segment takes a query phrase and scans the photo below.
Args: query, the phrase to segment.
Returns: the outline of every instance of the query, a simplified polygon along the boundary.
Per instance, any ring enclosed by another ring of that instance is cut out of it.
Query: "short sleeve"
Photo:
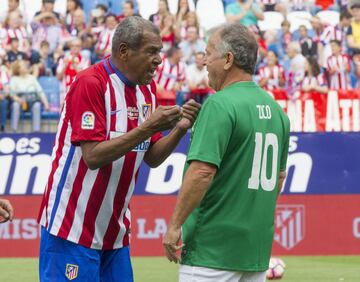
[[[220,167],[222,159],[227,149],[233,126],[229,113],[222,105],[212,99],[208,99],[201,110],[199,116],[196,121],[192,135],[191,142],[187,159],[188,162],[194,160],[210,163],[218,167]]]
[[[93,76],[80,76],[71,86],[68,95],[70,106],[68,108],[71,112],[69,116],[72,129],[71,139],[72,145],[79,145],[80,141],[96,141],[100,142],[106,140],[106,114],[104,92],[102,88],[100,79]]]
[[[280,160],[280,171],[284,171],[286,170],[288,154],[289,144],[289,139],[290,123],[288,119],[286,121],[286,131],[284,137],[285,138],[281,157]]]

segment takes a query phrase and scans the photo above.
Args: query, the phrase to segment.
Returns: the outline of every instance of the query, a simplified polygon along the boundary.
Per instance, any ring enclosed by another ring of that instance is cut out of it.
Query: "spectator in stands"
[[[81,55],[82,41],[78,38],[74,38],[70,44],[70,52],[65,55],[64,57],[59,60],[59,63],[56,71],[57,77],[62,83],[62,88],[60,100],[61,104],[64,100],[65,96],[69,89],[76,75],[79,71],[83,70],[89,66],[90,62],[85,58]]]
[[[312,58],[307,58],[307,61],[305,71],[305,76],[301,85],[302,86],[302,90],[306,92],[315,91],[321,93],[327,93],[328,89],[327,82],[323,73],[321,73],[319,64],[318,64],[316,59]]]
[[[61,28],[58,24],[58,21],[54,13],[48,12],[43,12],[34,18],[34,22],[32,24],[33,31],[32,46],[33,49],[38,50],[40,49],[40,43],[45,40],[49,42],[50,48],[50,54],[53,54],[58,47],[60,46],[62,37],[61,39],[62,32]]]
[[[6,38],[5,41],[8,45],[9,47],[11,40],[11,39],[16,38],[18,39],[19,45],[19,51],[26,53],[30,53],[29,36],[24,23],[21,16],[20,12],[17,10],[10,12],[8,17],[5,23],[5,34]]]
[[[112,39],[118,24],[118,20],[116,16],[114,14],[110,14],[106,16],[105,23],[105,29],[100,33],[94,48],[94,52],[91,59],[92,63],[94,63],[100,60],[111,53],[112,43]]]
[[[60,17],[60,14],[54,11],[54,4],[55,0],[42,0],[42,5],[41,10],[35,13],[34,17],[38,17],[40,14],[45,13],[52,13],[59,21]]]
[[[10,39],[10,49],[6,54],[6,62],[10,64],[17,60],[27,60],[28,58],[28,56],[23,52],[19,50],[19,39],[15,37]]]
[[[355,67],[355,72],[358,82],[356,87],[360,87],[360,82],[359,84],[360,76],[360,2],[358,1],[354,1],[349,3],[349,7],[352,15],[353,15],[353,21],[352,21],[347,33],[347,40],[349,48],[353,57],[353,59]]]
[[[181,33],[181,28],[182,30],[183,26],[186,26],[186,17],[187,15],[190,11],[188,0],[179,0],[176,14],[176,24],[175,28],[176,34],[178,38]]]
[[[51,76],[55,74],[56,68],[56,64],[54,63],[53,56],[51,56],[50,51],[50,46],[48,42],[44,40],[40,43],[39,58],[38,62],[35,62],[37,63],[33,65],[33,74],[35,77],[46,76]]]
[[[347,53],[348,48],[347,46],[346,35],[350,25],[352,16],[347,9],[340,13],[339,18],[339,22],[336,26],[329,25],[325,28],[320,37],[320,41],[318,45],[318,49],[319,61],[321,67],[326,68],[327,60],[330,55],[331,57],[331,53],[330,40],[339,40],[342,44],[342,49],[344,53]]]
[[[266,12],[271,11],[276,11],[281,13],[285,15],[287,13],[286,9],[286,5],[278,0],[259,0],[257,1],[261,9]]]
[[[307,57],[311,57],[316,58],[317,56],[317,43],[313,41],[313,40],[308,34],[308,30],[305,25],[300,25],[299,28],[299,32],[300,38],[299,42],[301,47],[301,52],[303,56]]]
[[[228,5],[225,10],[225,13],[227,21],[231,23],[235,22],[239,22],[247,27],[258,24],[258,20],[264,20],[264,16],[262,11],[259,5],[253,2],[255,1],[252,0],[239,0],[234,3]]]
[[[267,53],[266,60],[266,64],[259,69],[259,86],[262,87],[267,90],[282,89],[285,85],[285,71],[283,67],[278,63],[278,59],[277,55],[274,51],[270,51]]]
[[[13,101],[11,109],[11,127],[14,132],[17,131],[21,110],[31,110],[32,114],[32,130],[36,132],[40,131],[41,125],[41,104],[47,112],[49,108],[49,105],[47,99],[43,90],[37,80],[36,77],[30,74],[30,70],[28,62],[21,60],[23,61],[16,61],[12,66],[12,76],[10,80],[10,96]]]
[[[182,41],[179,45],[180,49],[181,47],[183,58],[182,56],[182,61],[186,63],[187,64],[191,64],[195,62],[195,54],[199,52],[204,52],[206,47],[206,43],[201,39],[199,39],[199,36],[197,27],[193,26],[192,26],[187,29],[187,33],[186,40]]]
[[[252,32],[254,36],[257,41],[258,45],[258,64],[263,62],[263,61],[267,54],[268,50],[265,39],[264,40],[263,34],[260,30],[258,26],[253,25],[248,27],[251,32]]]
[[[290,23],[288,20],[284,20],[281,24],[281,30],[278,32],[277,37],[278,38],[276,48],[277,53],[280,60],[282,60],[284,59],[288,44],[292,41],[293,41],[293,35],[290,31]]]
[[[289,68],[287,76],[287,87],[288,93],[290,98],[294,98],[296,96],[293,96],[296,91],[301,89],[301,84],[303,80],[305,75],[306,63],[306,59],[301,53],[301,48],[299,42],[289,42],[287,49],[287,55],[290,60],[289,64]]]
[[[89,25],[90,31],[92,34],[97,36],[102,32],[105,27],[105,18],[108,10],[106,6],[102,4],[98,4],[96,7],[96,9],[92,10],[90,14],[90,20],[88,21]]]
[[[3,63],[1,57],[0,58],[0,132],[4,132],[7,118],[8,110],[8,104],[9,88],[10,76],[10,72],[6,65],[4,64]]]
[[[193,26],[197,28],[199,32],[199,37],[200,39],[204,39],[205,35],[205,33],[203,29],[201,28],[196,12],[192,11],[191,11],[189,12],[188,12],[185,18],[185,21],[181,28],[180,33],[181,34],[177,34],[177,38],[180,40],[185,40],[186,38],[187,30],[189,27],[193,27]]]
[[[285,2],[285,4],[287,7],[287,11],[290,12],[299,11],[303,11],[310,12],[312,7],[311,2],[312,1],[304,0],[289,0]]]
[[[208,73],[206,69],[204,64],[205,60],[205,52],[197,52],[195,55],[195,63],[190,65],[186,66],[186,84],[189,91],[190,97],[187,99],[195,99],[199,103],[203,103],[208,95],[213,90],[209,87],[208,80]]]
[[[0,13],[0,23],[6,22],[5,21],[6,19],[11,12],[16,11],[20,14],[24,21],[25,21],[25,17],[24,13],[22,13],[19,6],[20,2],[19,0],[9,0],[7,1],[8,5],[8,9],[2,9]]]
[[[164,105],[174,105],[176,101],[176,92],[181,90],[185,80],[185,72],[186,66],[181,60],[182,55],[179,47],[175,46],[168,50],[168,51],[163,59],[161,64],[158,68],[156,72],[156,76],[155,80],[157,87],[157,96],[159,104]]]
[[[67,5],[66,14],[65,23],[69,31],[70,30],[73,28],[74,22],[74,14],[76,10],[81,9],[81,5],[80,0],[67,0]]]
[[[70,26],[67,27],[69,28],[68,30],[71,36],[73,37],[78,36],[76,37],[80,38],[88,31],[85,22],[85,16],[84,12],[80,9],[78,9],[74,11],[73,16],[73,24]]]
[[[161,28],[161,23],[163,22],[163,18],[169,14],[170,13],[169,9],[168,2],[167,0],[159,0],[158,5],[158,11],[155,13],[151,15],[150,14],[149,20],[155,24],[157,26]]]
[[[133,1],[129,0],[128,0],[124,2],[123,7],[122,14],[118,16],[118,22],[120,22],[126,18],[132,16],[138,16],[140,15],[135,12],[135,6]]]
[[[332,55],[328,58],[327,63],[327,71],[329,75],[329,84],[330,88],[335,90],[342,89],[344,90],[351,89],[351,82],[349,74],[351,71],[351,61],[350,57],[346,54],[342,53],[341,42],[337,40],[331,40],[330,45],[331,45]]]
[[[163,45],[162,52],[165,53],[171,48],[175,45],[176,41],[175,30],[175,17],[170,13],[168,13],[162,17],[162,21],[160,27],[160,34]]]
[[[315,34],[312,38],[315,43],[318,44],[320,41],[320,37],[323,32],[325,27],[321,20],[318,16],[313,16],[310,20],[311,25]]]

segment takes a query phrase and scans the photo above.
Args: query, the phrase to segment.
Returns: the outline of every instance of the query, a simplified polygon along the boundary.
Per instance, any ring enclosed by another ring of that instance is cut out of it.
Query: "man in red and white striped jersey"
[[[345,54],[342,54],[341,42],[337,40],[333,40],[330,42],[332,53],[332,55],[328,58],[327,63],[327,71],[329,75],[329,84],[330,88],[336,90],[341,89],[346,90],[351,89],[351,82],[349,74],[351,70],[351,60],[349,56]]]
[[[177,106],[160,106],[156,108],[156,87],[153,80],[157,66],[161,64],[160,51],[162,47],[159,29],[150,22],[139,17],[128,17],[117,28],[112,41],[112,55],[78,74],[65,99],[52,156],[52,166],[39,214],[39,221],[42,226],[40,253],[40,281],[62,281],[66,278],[73,279],[75,275],[79,281],[133,281],[129,252],[130,208],[129,202],[133,192],[140,165],[143,159],[151,168],[160,165],[172,151],[193,123],[201,106],[192,100],[181,108]],[[166,137],[162,137],[161,131],[173,128]]]

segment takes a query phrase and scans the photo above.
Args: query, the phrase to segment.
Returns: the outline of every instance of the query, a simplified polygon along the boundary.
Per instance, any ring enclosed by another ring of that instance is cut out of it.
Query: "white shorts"
[[[203,267],[180,265],[179,270],[179,282],[266,282],[266,271],[262,272],[241,272],[227,271],[216,269]]]

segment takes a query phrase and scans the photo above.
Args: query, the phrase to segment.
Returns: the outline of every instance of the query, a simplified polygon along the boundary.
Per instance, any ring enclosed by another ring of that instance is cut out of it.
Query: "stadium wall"
[[[275,232],[273,250],[274,254],[293,255],[360,255],[360,168],[360,132],[318,132],[316,133],[291,133],[288,163],[288,176],[277,207],[275,221]],[[16,210],[14,221],[0,225],[0,257],[37,257],[40,232],[36,220],[42,194],[50,167],[52,146],[54,142],[55,134],[1,134],[0,139],[0,196],[11,200]],[[167,224],[175,203],[177,192],[181,184],[182,171],[190,136],[186,136],[169,158],[159,168],[151,169],[144,165],[140,169],[139,178],[131,204],[132,216],[132,236],[131,249],[134,256],[158,256],[163,255],[161,239],[166,230]],[[344,124],[342,111],[340,111],[339,121],[340,125]],[[350,118],[356,112],[352,109],[349,113]],[[354,104],[355,99],[349,103]]]

